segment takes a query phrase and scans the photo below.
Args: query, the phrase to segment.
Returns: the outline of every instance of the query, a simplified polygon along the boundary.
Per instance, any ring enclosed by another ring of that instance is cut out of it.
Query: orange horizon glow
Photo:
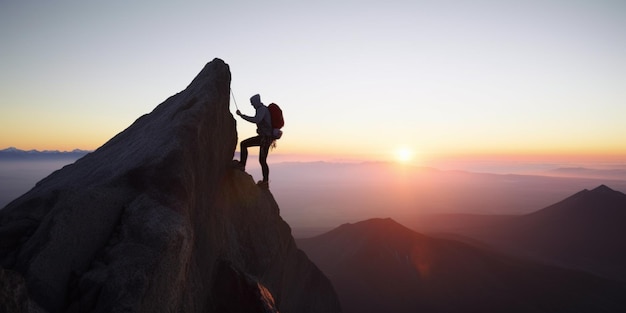
[[[492,160],[496,161],[525,162],[547,162],[552,161],[557,162],[566,160],[573,162],[626,162],[626,150],[619,149],[552,151],[543,151],[531,150],[516,152],[507,151],[503,152],[492,151],[486,152],[472,152],[450,151],[434,153],[417,153],[414,149],[406,147],[391,149],[372,149],[372,153],[364,149],[341,149],[337,151],[317,149],[310,147],[300,150],[294,149],[279,141],[277,149],[273,150],[270,155],[276,155],[289,156],[289,159],[307,161],[329,160],[346,161],[383,161],[404,163],[417,165],[434,161],[453,160],[478,161],[478,160],[487,161]],[[81,138],[74,138],[74,140],[68,140],[61,144],[50,141],[28,141],[19,144],[7,141],[0,141],[0,150],[12,147],[22,150],[48,150],[71,151],[76,149],[90,151],[96,150],[110,139],[103,140],[100,144],[94,144],[92,140],[81,140]],[[235,152],[239,152],[238,145]],[[254,149],[251,154],[255,153]]]

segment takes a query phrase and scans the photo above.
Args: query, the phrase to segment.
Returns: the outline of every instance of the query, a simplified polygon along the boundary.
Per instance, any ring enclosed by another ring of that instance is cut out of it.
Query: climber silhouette
[[[245,170],[248,154],[248,147],[256,146],[260,146],[259,160],[262,170],[263,180],[257,183],[259,186],[267,188],[269,187],[269,167],[267,163],[267,159],[270,148],[274,140],[270,113],[268,109],[261,101],[260,95],[256,94],[250,98],[251,105],[255,108],[256,112],[253,117],[242,114],[238,109],[235,113],[245,120],[252,123],[256,123],[257,127],[256,131],[258,135],[244,140],[240,143],[240,156],[239,167],[241,170]]]

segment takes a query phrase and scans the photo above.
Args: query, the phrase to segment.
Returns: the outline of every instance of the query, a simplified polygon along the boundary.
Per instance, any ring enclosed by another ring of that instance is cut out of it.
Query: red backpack
[[[270,113],[272,123],[273,133],[273,134],[276,139],[280,138],[282,135],[282,131],[280,130],[284,125],[284,121],[282,111],[280,107],[276,104],[275,103],[271,103],[268,105],[268,109]]]

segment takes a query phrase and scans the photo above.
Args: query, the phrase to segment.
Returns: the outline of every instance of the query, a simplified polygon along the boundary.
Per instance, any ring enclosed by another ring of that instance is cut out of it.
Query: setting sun
[[[395,160],[401,163],[408,163],[412,161],[414,157],[414,151],[411,149],[407,147],[400,147],[394,151]]]

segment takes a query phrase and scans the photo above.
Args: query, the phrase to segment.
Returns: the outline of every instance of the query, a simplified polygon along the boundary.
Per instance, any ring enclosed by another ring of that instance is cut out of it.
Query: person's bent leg
[[[245,168],[247,162],[248,152],[248,147],[255,146],[260,146],[260,136],[254,136],[256,137],[251,137],[245,140],[240,143],[240,161],[241,165]]]

